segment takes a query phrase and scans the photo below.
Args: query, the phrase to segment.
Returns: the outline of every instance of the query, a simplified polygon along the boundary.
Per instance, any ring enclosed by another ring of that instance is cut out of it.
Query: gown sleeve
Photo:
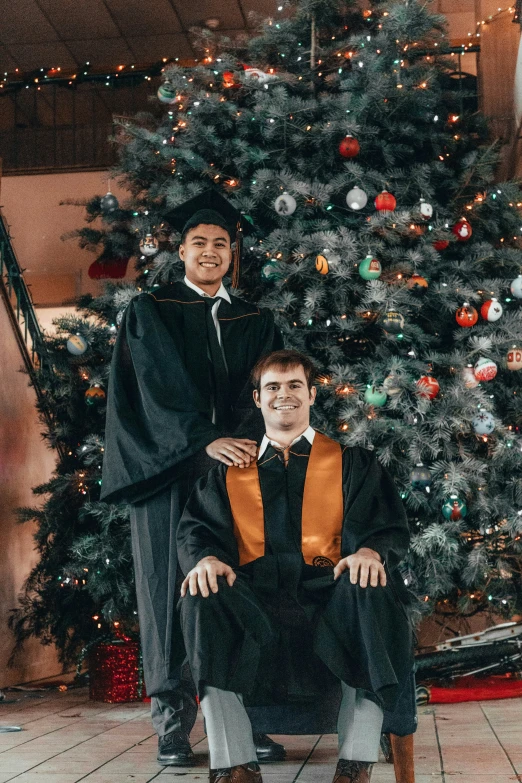
[[[152,297],[141,295],[132,300],[125,313],[115,346],[109,382],[101,498],[107,502],[136,502],[146,499],[175,479],[182,462],[224,434],[210,421],[206,405],[187,372],[176,345],[157,312]]]
[[[353,554],[362,547],[368,547],[378,552],[390,570],[397,566],[406,555],[409,544],[409,531],[405,509],[393,480],[385,467],[381,465],[374,453],[358,447],[346,449],[343,455],[343,480],[345,503],[343,534],[343,555]]]
[[[203,557],[214,556],[234,568],[240,563],[236,539],[234,535],[232,515],[226,488],[226,472],[227,468],[223,463],[213,468],[204,476],[197,481],[190,495],[179,524],[177,534],[178,561],[185,576]]]

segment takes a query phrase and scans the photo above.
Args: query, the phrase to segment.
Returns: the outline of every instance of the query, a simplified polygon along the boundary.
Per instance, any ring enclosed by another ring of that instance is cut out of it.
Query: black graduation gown
[[[177,578],[176,528],[185,503],[196,479],[217,463],[206,455],[204,448],[217,438],[233,434],[254,439],[263,433],[262,418],[253,403],[249,375],[256,361],[264,354],[282,347],[282,339],[274,323],[272,313],[231,296],[232,303],[221,301],[218,312],[223,350],[229,371],[231,418],[226,428],[213,425],[204,299],[181,281],[136,296],[125,311],[115,346],[108,391],[105,443],[101,498],[107,502],[128,502],[132,504],[131,526],[145,681],[149,695],[174,690],[179,684],[179,659],[183,648],[175,607],[179,593]]]
[[[274,494],[274,479],[265,478],[259,461],[259,477],[265,517],[265,555],[241,567],[226,486],[226,466],[218,466],[196,484],[178,527],[178,556],[183,573],[188,573],[204,556],[213,555],[233,567],[238,576],[231,589],[221,577],[219,592],[206,598],[187,595],[179,604],[188,659],[198,688],[205,684],[244,693],[250,703],[305,702],[318,696],[334,677],[375,694],[387,709],[392,709],[412,672],[411,628],[406,608],[408,594],[396,568],[408,549],[409,536],[405,512],[393,481],[372,452],[359,448],[346,448],[343,454],[343,521],[341,551],[343,558],[364,546],[377,550],[386,563],[388,587],[364,588],[350,583],[347,571],[335,582],[332,568],[305,565],[300,549],[291,543],[300,539],[298,527],[306,470],[295,470],[293,479],[280,478],[281,494]],[[294,458],[291,454],[288,471]]]

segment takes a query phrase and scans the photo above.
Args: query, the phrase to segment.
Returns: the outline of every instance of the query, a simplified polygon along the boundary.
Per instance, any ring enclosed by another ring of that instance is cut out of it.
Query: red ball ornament
[[[464,217],[453,226],[452,231],[455,235],[459,241],[465,241],[469,240],[472,234],[472,226]]]
[[[130,258],[104,258],[102,256],[90,264],[88,271],[88,276],[92,279],[120,279],[125,277]]]
[[[459,325],[463,327],[471,327],[477,323],[478,319],[478,313],[476,309],[472,306],[466,303],[462,307],[457,310],[456,315],[456,320]]]
[[[375,198],[375,207],[378,211],[383,212],[391,212],[395,210],[397,202],[395,198],[392,194],[387,191],[383,191]]]
[[[485,301],[481,308],[481,314],[483,319],[490,322],[494,322],[501,318],[503,311],[502,306],[496,298]]]
[[[231,88],[235,86],[234,72],[228,70],[223,72],[223,86],[226,88]]]
[[[339,152],[343,158],[350,158],[354,157],[358,155],[360,151],[360,145],[358,141],[353,137],[349,135],[342,139],[339,145]]]
[[[417,386],[419,387],[421,396],[426,397],[430,399],[434,399],[440,391],[440,386],[437,380],[430,376],[422,376],[417,382]]]
[[[448,248],[449,244],[450,244],[448,240],[438,240],[434,242],[433,241],[433,245],[434,249],[440,252]]]

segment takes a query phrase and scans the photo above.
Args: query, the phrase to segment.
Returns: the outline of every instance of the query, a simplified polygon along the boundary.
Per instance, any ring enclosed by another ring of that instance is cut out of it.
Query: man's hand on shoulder
[[[184,597],[188,591],[192,596],[197,595],[198,589],[203,597],[209,597],[209,589],[214,593],[218,592],[217,576],[225,576],[230,587],[234,584],[236,577],[234,570],[229,566],[213,556],[208,556],[199,561],[195,567],[188,573],[181,586],[181,596]]]
[[[239,438],[224,437],[216,440],[206,446],[205,451],[211,458],[222,462],[228,466],[237,466],[241,468],[247,467],[255,460],[257,453],[257,446],[256,441]]]
[[[349,569],[350,573],[350,582],[356,585],[359,581],[360,586],[364,588],[368,586],[368,579],[371,587],[377,587],[379,584],[384,587],[387,581],[384,566],[378,553],[372,549],[363,547],[353,554],[340,560],[334,570],[334,578],[337,579],[345,570]]]

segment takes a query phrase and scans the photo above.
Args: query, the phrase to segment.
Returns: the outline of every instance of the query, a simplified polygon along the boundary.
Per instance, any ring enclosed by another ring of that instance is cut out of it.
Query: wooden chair
[[[289,735],[337,733],[336,723],[341,694],[338,686],[333,690],[327,691],[323,699],[310,704],[298,705],[277,705],[247,708],[255,732],[271,734]],[[417,718],[415,684],[415,678],[413,672],[411,678],[400,697],[393,713],[385,712],[383,726],[383,735],[387,738],[385,759],[394,765],[396,783],[415,783],[413,748],[414,750],[413,735],[417,726]]]

